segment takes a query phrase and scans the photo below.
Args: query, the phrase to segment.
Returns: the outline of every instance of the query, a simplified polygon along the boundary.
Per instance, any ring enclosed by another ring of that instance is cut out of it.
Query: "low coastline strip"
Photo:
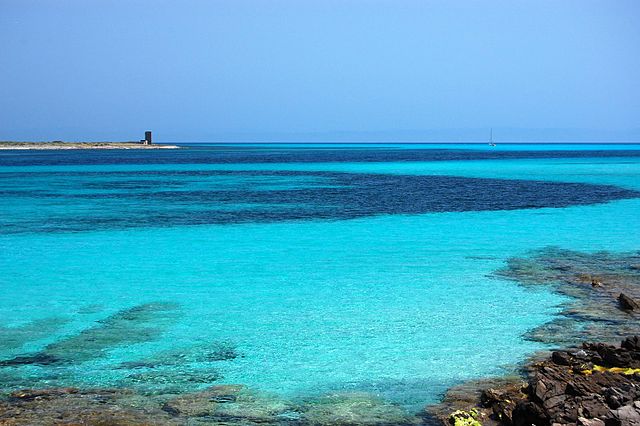
[[[151,149],[180,149],[181,147],[176,145],[160,144],[150,144],[146,145],[139,142],[64,142],[60,141],[42,142],[26,142],[0,141],[0,150],[66,150],[89,149],[142,149],[146,150]]]

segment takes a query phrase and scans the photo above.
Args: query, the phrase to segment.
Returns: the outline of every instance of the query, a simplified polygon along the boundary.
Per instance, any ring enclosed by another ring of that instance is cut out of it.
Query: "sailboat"
[[[495,147],[496,145],[493,140],[493,132],[491,127],[490,133],[489,146]]]

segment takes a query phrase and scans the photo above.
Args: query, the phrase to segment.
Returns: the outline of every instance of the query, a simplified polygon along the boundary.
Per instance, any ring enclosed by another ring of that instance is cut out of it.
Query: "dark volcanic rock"
[[[618,295],[618,300],[621,308],[624,310],[636,311],[640,310],[640,306],[635,300],[623,293],[620,293],[619,297]]]
[[[533,425],[540,426],[544,426],[549,424],[549,420],[544,411],[545,410],[538,405],[529,401],[522,401],[518,403],[513,411],[512,420],[514,426],[529,426]]]
[[[571,365],[573,358],[568,352],[562,351],[556,351],[552,353],[552,361],[557,364],[560,365]]]
[[[584,343],[582,349],[555,351],[549,359],[529,364],[528,385],[524,391],[507,386],[485,389],[475,403],[455,407],[459,410],[481,409],[480,418],[489,418],[491,422],[504,425],[523,426],[581,425],[586,426],[640,426],[640,337],[634,336],[624,340],[620,348],[600,343]]]
[[[621,347],[630,351],[632,351],[636,352],[640,351],[640,337],[638,336],[633,336],[622,341]]]

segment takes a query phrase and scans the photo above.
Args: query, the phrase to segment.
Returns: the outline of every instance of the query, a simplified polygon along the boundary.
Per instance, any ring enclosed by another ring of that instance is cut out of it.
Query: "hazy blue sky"
[[[536,134],[536,129],[560,128],[603,129],[596,132],[576,131],[582,137],[639,134],[640,122],[640,0],[433,1],[425,0],[147,0],[0,0],[0,139],[41,140],[85,140],[140,139],[145,129],[153,129],[157,138],[166,141],[184,140],[345,139],[403,139],[472,137],[492,125],[505,135]]]

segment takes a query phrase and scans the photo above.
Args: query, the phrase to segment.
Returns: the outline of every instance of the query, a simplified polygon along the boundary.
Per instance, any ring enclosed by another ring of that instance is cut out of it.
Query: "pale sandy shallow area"
[[[0,150],[57,150],[80,149],[177,149],[181,147],[174,145],[146,145],[136,142],[0,142]]]

